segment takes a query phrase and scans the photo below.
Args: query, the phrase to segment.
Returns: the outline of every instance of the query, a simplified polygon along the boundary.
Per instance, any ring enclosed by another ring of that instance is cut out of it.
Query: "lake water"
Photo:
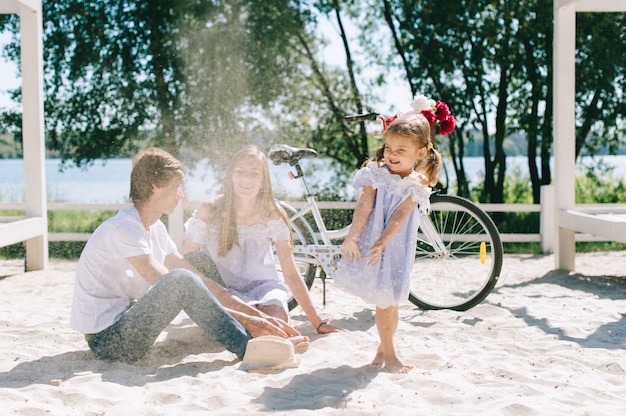
[[[77,203],[123,203],[129,201],[129,181],[132,165],[132,159],[112,159],[104,161],[97,161],[86,169],[72,167],[59,171],[60,161],[57,159],[46,159],[47,196],[49,201]],[[22,159],[0,159],[0,202],[24,202],[24,167]],[[220,192],[220,185],[207,161],[201,161],[188,173],[185,188],[186,197],[189,201],[198,202]],[[297,198],[304,192],[300,181],[289,179],[289,171],[293,169],[288,165],[275,166],[270,163],[270,173],[275,193],[282,198],[286,196]],[[320,159],[315,161],[315,168],[308,159],[301,163],[305,173],[314,168],[317,182],[332,180],[332,172],[328,166],[328,162]]]
[[[98,161],[87,169],[69,168],[59,172],[59,159],[46,159],[47,196],[49,201],[77,203],[119,203],[128,202],[129,182],[132,159],[111,159],[104,162]],[[0,202],[22,202],[24,198],[24,174],[23,161],[19,159],[0,159]],[[188,175],[185,192],[189,201],[198,202],[218,193],[220,189],[212,169],[206,161],[198,164]],[[288,172],[293,169],[287,165],[276,166],[270,163],[270,172],[275,193],[281,197],[299,198],[303,192],[301,181],[289,179]],[[314,172],[309,176],[313,189],[318,184],[333,181],[334,173],[325,159],[303,160],[302,166],[305,172]],[[476,183],[484,174],[482,157],[465,158],[465,169],[471,179]],[[614,176],[626,179],[626,156],[605,156],[600,159],[608,165],[615,167]],[[523,157],[508,157],[507,162],[507,172],[527,174],[527,159]],[[354,195],[349,185],[345,196],[350,197]],[[587,157],[582,164],[598,163]]]

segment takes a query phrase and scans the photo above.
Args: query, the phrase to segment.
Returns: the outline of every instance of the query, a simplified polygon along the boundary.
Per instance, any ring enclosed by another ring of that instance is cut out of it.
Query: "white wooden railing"
[[[540,231],[536,233],[501,233],[502,242],[509,243],[526,243],[539,242],[543,252],[553,252],[555,235],[554,231],[555,217],[554,203],[551,199],[550,193],[546,193],[542,198],[542,204],[478,204],[483,210],[491,214],[497,212],[540,212]],[[181,204],[168,218],[168,227],[170,234],[180,248],[184,238],[184,223],[186,219],[185,214],[199,205],[199,203],[189,203],[184,208]],[[119,204],[88,204],[48,202],[48,211],[116,211],[130,205],[129,203]],[[626,204],[582,204],[577,206],[581,211],[597,212],[626,212]],[[90,237],[91,233],[54,232],[48,234],[49,241],[85,241]],[[321,209],[354,209],[356,202],[329,202],[321,201],[317,203]],[[604,238],[578,232],[576,236],[576,241],[610,241]],[[0,202],[0,211],[7,210],[24,210],[24,204]],[[297,209],[305,203],[301,201],[288,202]]]

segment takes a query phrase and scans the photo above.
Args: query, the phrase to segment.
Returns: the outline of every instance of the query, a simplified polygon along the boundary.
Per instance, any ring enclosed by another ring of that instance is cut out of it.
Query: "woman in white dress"
[[[266,314],[288,321],[287,303],[290,291],[318,333],[336,332],[340,330],[322,320],[313,304],[306,286],[295,264],[289,221],[284,211],[276,204],[272,190],[267,159],[266,155],[254,146],[248,145],[234,155],[229,166],[224,184],[223,194],[203,203],[186,223],[186,238],[182,252],[194,265],[208,276],[221,282],[229,291]],[[271,244],[275,246],[287,288],[278,277]]]

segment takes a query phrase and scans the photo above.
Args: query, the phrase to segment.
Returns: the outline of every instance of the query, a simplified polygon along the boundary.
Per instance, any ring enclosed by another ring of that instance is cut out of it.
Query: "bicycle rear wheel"
[[[306,246],[315,242],[310,224],[304,218],[300,218],[290,221],[291,225],[293,242],[294,246]],[[297,268],[309,291],[317,274],[317,261],[312,257],[301,254],[294,255]],[[278,203],[285,209],[288,215],[295,214],[296,210],[284,202],[280,201]],[[289,311],[293,310],[298,304],[295,298],[291,296],[288,302],[288,307]],[[274,253],[277,270],[282,279],[282,272],[278,256]]]
[[[492,219],[476,205],[467,199],[450,195],[431,195],[431,210],[428,216],[421,219],[409,298],[412,303],[423,309],[448,309],[464,311],[483,301],[496,285],[502,268],[503,250],[499,233]],[[430,224],[430,232],[436,234],[435,238],[428,237]],[[442,240],[438,244],[434,241],[437,237]]]

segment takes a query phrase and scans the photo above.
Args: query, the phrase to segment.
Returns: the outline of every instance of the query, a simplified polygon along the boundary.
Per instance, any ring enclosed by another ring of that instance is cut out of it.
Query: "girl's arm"
[[[298,271],[293,254],[293,245],[287,240],[275,241],[275,245],[284,278],[286,283],[296,300],[307,316],[309,320],[318,333],[326,333],[343,331],[324,322],[319,315],[311,299],[310,294],[303,279]]]
[[[395,209],[386,226],[379,240],[371,247],[369,252],[365,257],[370,260],[368,265],[374,265],[379,259],[385,246],[403,225],[410,214],[419,204],[409,197]]]
[[[370,186],[364,186],[354,211],[352,223],[349,232],[341,246],[342,256],[347,257],[350,262],[357,261],[362,255],[359,250],[358,245],[358,241],[363,230],[368,220],[374,205],[376,196],[376,189]]]

